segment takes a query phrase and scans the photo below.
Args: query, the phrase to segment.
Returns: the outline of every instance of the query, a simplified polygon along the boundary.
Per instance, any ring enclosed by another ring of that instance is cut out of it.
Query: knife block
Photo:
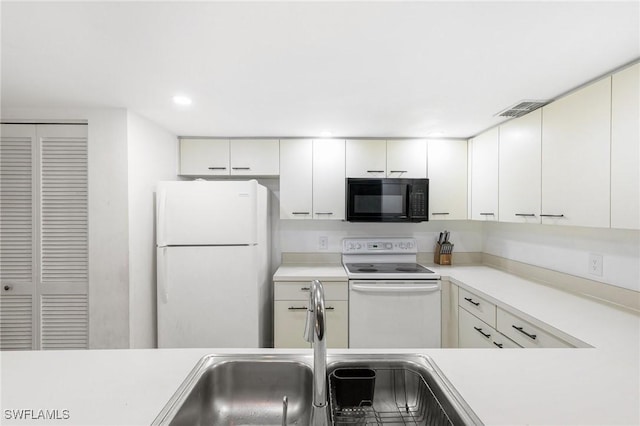
[[[451,265],[452,263],[452,255],[451,253],[445,254],[441,253],[442,249],[442,245],[440,243],[436,243],[436,247],[434,253],[434,263],[441,265]]]

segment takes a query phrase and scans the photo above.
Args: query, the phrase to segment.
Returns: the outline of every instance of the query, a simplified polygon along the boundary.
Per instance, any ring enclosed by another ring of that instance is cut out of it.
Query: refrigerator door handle
[[[157,275],[158,289],[162,303],[168,303],[169,295],[169,291],[167,279],[167,271],[166,248],[161,248],[158,252],[158,257],[157,261],[160,266],[158,269],[158,277]]]

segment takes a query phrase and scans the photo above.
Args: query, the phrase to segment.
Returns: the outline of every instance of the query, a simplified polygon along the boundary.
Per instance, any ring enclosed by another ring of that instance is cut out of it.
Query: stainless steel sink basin
[[[308,425],[312,400],[312,389],[313,371],[309,365],[290,359],[274,359],[270,357],[247,358],[210,356],[204,358],[185,381],[186,386],[174,395],[173,404],[160,424],[175,425],[282,425],[283,413],[283,398],[287,397],[286,410],[287,425]]]
[[[287,396],[286,425],[308,425],[312,405],[313,355],[279,355],[208,355],[199,362],[154,421],[155,425],[283,425],[283,398]],[[356,424],[367,425],[400,424],[427,425],[477,425],[482,423],[429,357],[418,355],[369,355],[329,354],[327,358],[330,407],[332,412],[332,423],[336,425]],[[330,374],[339,368],[368,369],[375,371],[375,387],[372,401],[344,406],[336,398],[335,385]]]

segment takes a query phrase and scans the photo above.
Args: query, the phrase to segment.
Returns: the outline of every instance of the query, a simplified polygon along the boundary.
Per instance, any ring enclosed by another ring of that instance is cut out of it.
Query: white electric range
[[[342,261],[349,280],[349,348],[435,348],[441,346],[441,292],[440,275],[417,263],[417,241],[412,238],[350,238],[343,240]]]

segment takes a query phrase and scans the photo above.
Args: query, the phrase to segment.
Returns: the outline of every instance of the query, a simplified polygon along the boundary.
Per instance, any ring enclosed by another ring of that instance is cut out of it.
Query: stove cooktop
[[[426,274],[434,274],[434,272],[419,264],[415,263],[346,263],[345,266],[349,274],[354,274],[365,275],[369,273],[377,275],[384,274],[394,275],[395,274],[400,274],[404,275],[411,274],[421,275]]]

